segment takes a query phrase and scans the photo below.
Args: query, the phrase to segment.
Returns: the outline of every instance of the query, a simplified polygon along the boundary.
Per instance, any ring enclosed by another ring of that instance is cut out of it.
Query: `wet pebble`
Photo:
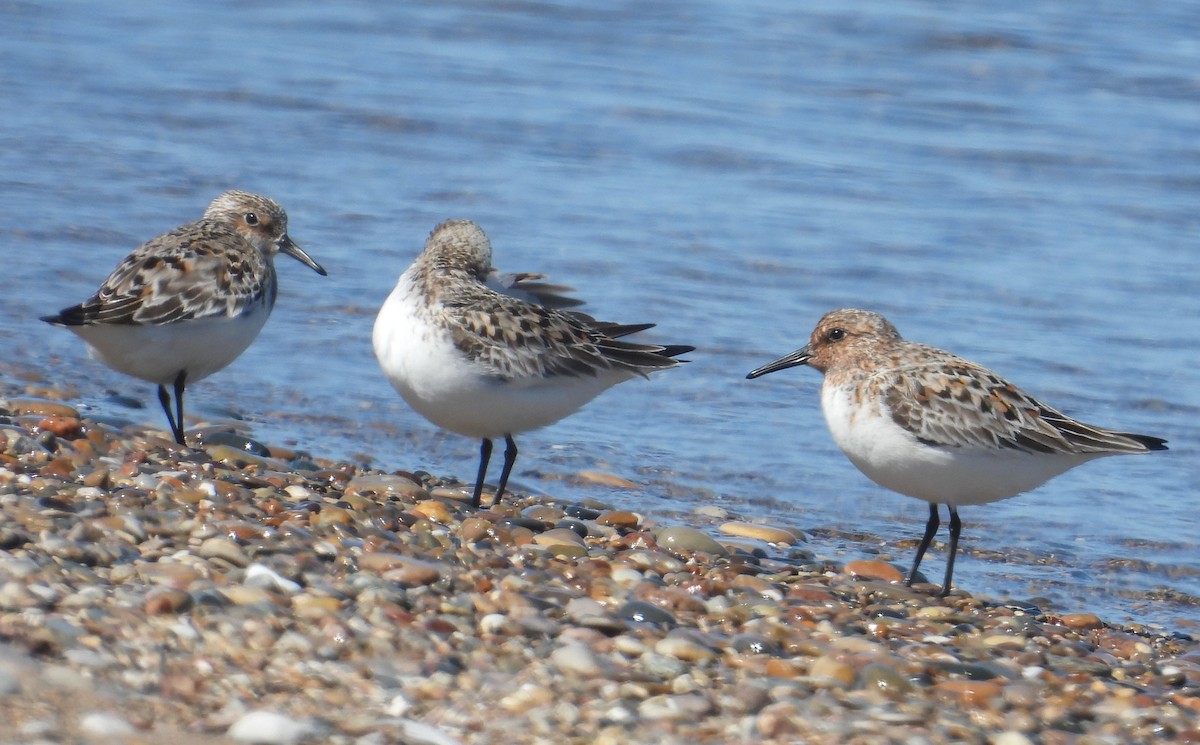
[[[656,534],[657,543],[665,548],[689,553],[700,552],[717,555],[724,555],[729,552],[718,542],[702,531],[689,526],[677,525],[661,529]]]

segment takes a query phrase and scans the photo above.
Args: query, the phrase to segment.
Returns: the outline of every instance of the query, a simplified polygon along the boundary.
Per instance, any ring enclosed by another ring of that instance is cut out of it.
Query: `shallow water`
[[[161,423],[150,386],[127,380],[86,359],[81,342],[35,318],[85,297],[132,246],[199,214],[213,195],[230,186],[262,191],[286,205],[293,237],[331,272],[325,279],[284,258],[280,304],[258,343],[235,364],[191,390],[190,410],[208,416],[245,415],[265,442],[291,440],[316,454],[372,459],[376,466],[472,476],[478,443],[441,434],[406,408],[379,374],[368,341],[374,313],[433,225],[449,216],[471,217],[489,231],[502,269],[543,271],[576,287],[592,312],[613,320],[659,322],[651,338],[699,346],[687,368],[619,387],[568,421],[520,437],[519,483],[569,499],[592,497],[660,513],[710,503],[811,531],[813,551],[841,560],[878,552],[906,568],[927,510],[868,482],[835,450],[819,413],[817,373],[803,368],[747,382],[745,372],[802,344],[823,311],[859,305],[885,312],[904,334],[987,364],[1041,398],[1090,422],[1168,437],[1171,452],[1091,463],[1019,499],[963,510],[965,551],[955,575],[962,588],[999,598],[1041,597],[1047,608],[1096,610],[1108,617],[1186,626],[1200,589],[1196,507],[1200,256],[1194,245],[1200,224],[1200,8],[1184,4],[1123,9],[1016,3],[992,10],[916,2],[795,4],[773,3],[594,4],[443,2],[394,4],[116,4],[21,2],[0,5],[0,191],[4,271],[0,332],[11,362],[43,368],[49,381],[75,386],[102,413]],[[585,467],[612,471],[646,485],[626,493],[562,480]],[[143,399],[148,408],[130,411],[105,400],[109,391]],[[941,550],[926,559],[930,578],[941,577]]]

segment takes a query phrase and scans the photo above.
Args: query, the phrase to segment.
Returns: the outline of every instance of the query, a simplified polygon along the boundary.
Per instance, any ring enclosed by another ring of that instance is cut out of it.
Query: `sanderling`
[[[403,274],[380,310],[373,331],[373,345],[380,366],[395,389],[411,407],[440,428],[482,440],[480,462],[472,502],[479,506],[494,437],[506,440],[504,464],[493,504],[499,504],[518,451],[512,435],[546,426],[570,414],[614,384],[680,363],[675,357],[692,350],[691,346],[642,344],[622,339],[655,324],[624,325],[598,321],[580,312],[560,309],[577,303],[561,293],[571,288],[536,282],[542,275],[499,275],[493,270],[491,244],[482,230],[469,220],[449,220],[438,225],[428,238],[423,252]]]
[[[88,343],[92,356],[117,371],[158,385],[158,396],[176,441],[184,445],[183,396],[185,386],[219,371],[239,356],[254,341],[270,314],[277,296],[277,280],[273,259],[278,251],[294,257],[323,276],[327,272],[292,241],[287,232],[287,216],[281,205],[266,197],[237,190],[224,192],[212,201],[201,219],[154,238],[131,252],[114,270],[90,299],[40,320],[70,329]],[[172,386],[176,405],[173,414],[167,386]]]
[[[1151,436],[1113,431],[1081,423],[1038,401],[988,369],[936,348],[903,340],[893,325],[877,313],[851,309],[826,313],[812,333],[808,345],[747,374],[748,379],[799,365],[810,365],[825,374],[820,402],[835,442],[857,468],[875,482],[894,491],[929,502],[929,518],[907,581],[910,585],[939,525],[938,505],[947,504],[950,517],[950,545],[942,596],[950,591],[961,523],[956,506],[986,503],[1019,495],[1082,463],[1103,456],[1166,449],[1165,440]]]

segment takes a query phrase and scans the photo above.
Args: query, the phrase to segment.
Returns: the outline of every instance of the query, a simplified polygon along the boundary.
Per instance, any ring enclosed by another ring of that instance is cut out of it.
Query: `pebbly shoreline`
[[[357,745],[485,743],[1089,743],[1200,740],[1200,645],[1186,635],[1110,624],[1088,612],[1050,616],[1033,607],[990,604],[961,590],[939,600],[932,586],[904,587],[899,569],[881,561],[856,561],[840,566],[816,559],[795,529],[747,522],[718,508],[700,510],[695,527],[594,503],[510,495],[502,505],[473,511],[467,488],[424,473],[385,472],[258,444],[225,427],[198,429],[200,447],[182,449],[157,431],[81,419],[75,407],[42,397],[0,399],[0,737],[0,742],[353,743]]]

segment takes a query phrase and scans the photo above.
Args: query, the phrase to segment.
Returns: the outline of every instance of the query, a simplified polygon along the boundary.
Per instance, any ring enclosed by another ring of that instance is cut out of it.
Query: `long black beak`
[[[747,374],[747,379],[753,379],[777,371],[793,367],[807,364],[812,356],[808,345],[789,354],[762,366],[754,370]]]
[[[279,251],[292,257],[309,267],[322,276],[327,276],[326,270],[316,262],[303,250],[296,244],[292,240],[289,236],[285,234],[279,244]]]

